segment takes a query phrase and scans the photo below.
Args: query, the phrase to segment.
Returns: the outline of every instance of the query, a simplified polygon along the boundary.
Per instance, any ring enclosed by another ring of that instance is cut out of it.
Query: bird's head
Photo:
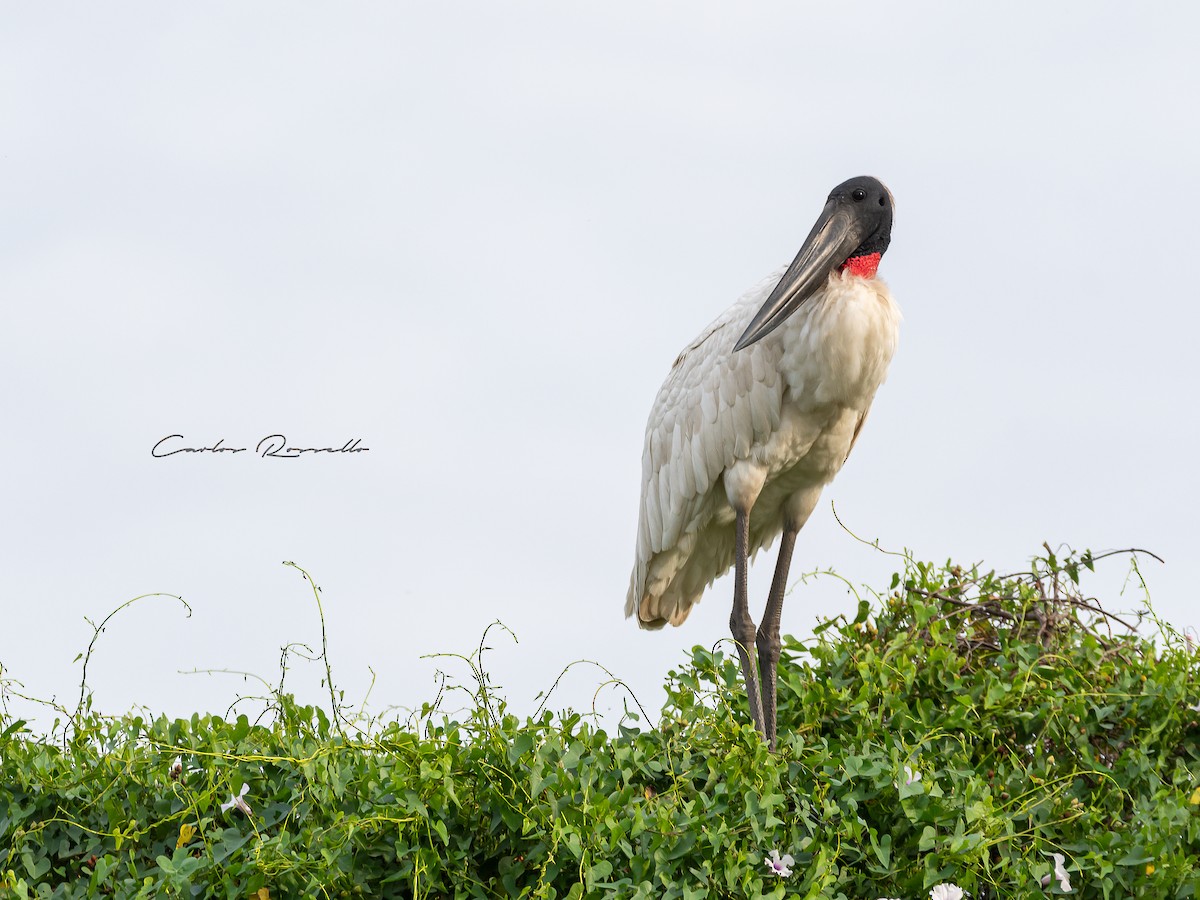
[[[794,260],[735,346],[735,351],[751,345],[775,329],[823,285],[833,271],[847,271],[852,275],[869,278],[875,275],[881,258],[890,243],[894,204],[892,194],[877,178],[860,176],[845,181],[832,190],[820,215]]]

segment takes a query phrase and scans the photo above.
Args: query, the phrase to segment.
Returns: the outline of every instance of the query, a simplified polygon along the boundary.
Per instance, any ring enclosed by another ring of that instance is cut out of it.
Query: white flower
[[[244,783],[239,794],[231,796],[231,801],[221,805],[221,811],[226,812],[235,807],[241,810],[244,814],[248,816],[252,815],[252,811],[247,802],[243,799],[249,790],[249,785]]]
[[[906,777],[905,784],[910,785],[917,782],[920,782],[922,777],[919,771],[914,771],[909,765],[905,765],[904,768]]]
[[[1062,891],[1067,892],[1072,892],[1069,875],[1064,866],[1065,858],[1063,854],[1055,853],[1051,855],[1054,861],[1055,865],[1053,876],[1049,874],[1045,875],[1041,880],[1041,885],[1044,887],[1049,885],[1052,877],[1058,879]]]
[[[770,850],[769,858],[764,859],[764,862],[774,875],[782,878],[789,877],[792,873],[791,867],[794,863],[794,859],[790,854],[786,854],[781,858],[777,849]]]
[[[964,891],[956,885],[952,883],[943,883],[934,886],[931,890],[929,896],[930,900],[963,900],[964,895]]]

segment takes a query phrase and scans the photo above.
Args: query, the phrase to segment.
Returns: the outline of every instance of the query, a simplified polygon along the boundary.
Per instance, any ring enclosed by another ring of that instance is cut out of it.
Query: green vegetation
[[[472,897],[698,897],[925,898],[938,883],[954,882],[974,900],[1061,895],[1051,854],[1063,854],[1074,897],[1193,897],[1200,886],[1200,692],[1191,644],[1162,624],[1154,644],[1098,610],[1077,587],[1092,558],[1049,556],[1024,575],[1006,576],[908,562],[887,593],[861,605],[857,621],[831,621],[808,645],[788,642],[781,667],[779,753],[770,754],[750,727],[734,658],[700,648],[668,681],[669,698],[657,730],[638,731],[633,716],[611,736],[578,714],[511,716],[472,655],[474,705],[455,720],[432,704],[410,723],[350,722],[331,693],[332,711],[297,704],[279,693],[259,722],[195,715],[189,720],[101,717],[85,702],[52,736],[35,737],[8,713],[0,717],[0,895],[71,897],[215,896],[228,898],[323,896]],[[777,878],[764,861],[772,849],[795,858],[790,876]]]

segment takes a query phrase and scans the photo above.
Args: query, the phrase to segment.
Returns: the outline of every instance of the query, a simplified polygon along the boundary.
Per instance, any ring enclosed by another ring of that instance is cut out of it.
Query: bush
[[[59,736],[35,737],[9,715],[0,716],[0,882],[11,896],[96,897],[203,896],[622,897],[926,897],[934,885],[953,881],[975,898],[1022,898],[1064,893],[1051,854],[1061,854],[1075,896],[1188,898],[1200,887],[1200,700],[1192,647],[1164,626],[1157,645],[1102,612],[1076,586],[1091,557],[1050,557],[1013,577],[911,562],[873,607],[863,602],[855,622],[830,621],[807,646],[788,639],[780,669],[780,750],[770,754],[749,723],[735,656],[696,647],[686,665],[669,674],[668,699],[657,730],[637,730],[633,715],[611,736],[574,712],[517,718],[495,697],[475,654],[474,705],[459,718],[428,705],[414,722],[352,723],[333,702],[332,715],[279,694],[261,721],[194,716],[189,720],[101,717],[84,704]],[[790,876],[778,878],[764,862],[771,849],[794,858]]]

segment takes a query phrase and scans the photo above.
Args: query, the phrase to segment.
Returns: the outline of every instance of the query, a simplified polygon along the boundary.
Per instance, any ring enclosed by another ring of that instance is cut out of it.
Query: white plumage
[[[749,510],[749,552],[769,546],[784,527],[785,514],[798,529],[809,517],[824,486],[837,474],[852,448],[897,345],[900,313],[883,281],[837,271],[770,334],[734,353],[733,347],[784,274],[782,269],[745,294],[680,354],[659,392],[648,420],[642,464],[641,495],[636,555],[624,612],[646,629],[681,624],[709,584],[733,565],[735,554],[735,503]]]

